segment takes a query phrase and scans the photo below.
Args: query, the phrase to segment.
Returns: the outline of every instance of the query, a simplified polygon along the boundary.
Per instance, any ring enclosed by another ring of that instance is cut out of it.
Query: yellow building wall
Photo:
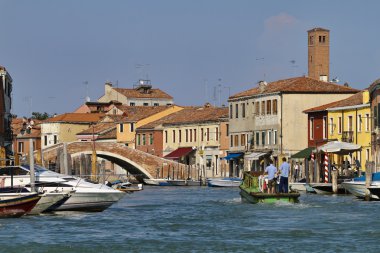
[[[343,133],[345,131],[349,131],[349,117],[352,117],[352,125],[353,139],[352,143],[354,143],[362,146],[362,150],[354,153],[351,158],[350,156],[344,156],[343,160],[347,159],[351,164],[355,164],[354,157],[360,161],[362,170],[365,171],[365,165],[366,161],[372,161],[371,152],[371,130],[370,107],[368,103],[368,106],[360,108],[361,107],[356,108],[333,111],[329,111],[327,119],[328,121],[328,139],[333,140],[335,139],[341,141],[344,136]],[[334,162],[338,164],[340,163],[338,156],[334,156]],[[341,118],[341,131],[339,128],[339,118]],[[364,98],[365,101],[365,95]]]
[[[60,123],[62,124],[57,124],[59,125],[59,129],[58,142],[64,143],[62,142],[68,142],[77,141],[76,134],[91,127],[91,125],[83,124],[78,124]]]
[[[117,141],[120,142],[128,144],[128,147],[135,148],[136,128],[140,127],[146,124],[153,122],[171,114],[182,110],[184,108],[182,107],[176,106],[172,106],[165,110],[145,118],[134,123],[130,122],[131,123],[121,123],[117,125]],[[123,132],[120,131],[120,124],[123,124]],[[129,131],[133,128],[131,128],[131,124],[134,124],[133,129],[133,131]]]

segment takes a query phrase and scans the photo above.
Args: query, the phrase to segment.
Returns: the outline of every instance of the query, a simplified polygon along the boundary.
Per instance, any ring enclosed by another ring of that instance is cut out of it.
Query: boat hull
[[[55,208],[54,211],[80,211],[95,212],[99,212],[103,211],[122,198],[127,193],[120,191],[116,190],[107,192],[106,191],[102,192],[84,192],[79,189],[72,194],[70,198],[69,198],[61,205]]]
[[[349,181],[347,182],[342,182],[342,185],[345,189],[358,198],[365,198],[367,192],[367,188],[365,186],[365,182],[359,181]],[[376,200],[380,200],[379,196],[375,194],[371,194],[370,197],[372,199]]]
[[[333,194],[333,190],[332,185],[331,183],[311,183],[310,186],[314,189],[317,194]],[[337,194],[348,194],[349,192],[340,184],[338,184],[338,190]]]
[[[273,194],[258,192],[250,192],[240,187],[241,191],[240,190],[241,199],[253,204],[262,203],[275,203],[279,202],[294,203],[298,203],[299,201],[298,199],[300,195],[301,194],[297,192],[287,193],[277,193]]]
[[[167,179],[150,179],[144,178],[144,180],[143,180],[145,184],[149,185],[158,186],[168,186],[168,184]]]
[[[33,215],[39,214],[45,211],[49,208],[55,205],[59,202],[66,198],[67,200],[70,195],[68,193],[58,192],[53,192],[49,193],[45,193],[41,195],[41,199],[38,201],[36,205],[28,214]]]
[[[201,184],[201,182],[200,181],[190,180],[168,180],[167,182],[169,186],[200,186]]]
[[[41,197],[36,193],[31,194],[15,196],[14,195],[14,194],[1,194],[0,197],[0,218],[19,217],[20,217],[29,212],[33,209]]]

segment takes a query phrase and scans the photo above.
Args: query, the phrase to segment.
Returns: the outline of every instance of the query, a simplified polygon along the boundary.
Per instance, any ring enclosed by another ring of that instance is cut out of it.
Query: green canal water
[[[102,213],[89,213],[67,212],[37,216],[29,216],[16,219],[0,219],[0,252],[89,252],[93,253],[104,252],[110,253],[119,252],[367,252],[379,252],[380,222],[377,215],[380,209],[380,202],[364,202],[356,199],[352,196],[326,196],[306,194],[301,196],[299,204],[262,204],[252,205],[241,201],[238,188],[178,187],[146,187],[143,191],[128,195],[120,201]]]

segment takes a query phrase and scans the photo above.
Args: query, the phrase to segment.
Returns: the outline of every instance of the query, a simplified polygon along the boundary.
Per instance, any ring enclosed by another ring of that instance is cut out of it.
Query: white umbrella
[[[318,151],[322,151],[326,153],[331,153],[343,155],[349,154],[353,152],[361,150],[361,145],[359,145],[351,143],[336,141],[332,141],[317,148]]]

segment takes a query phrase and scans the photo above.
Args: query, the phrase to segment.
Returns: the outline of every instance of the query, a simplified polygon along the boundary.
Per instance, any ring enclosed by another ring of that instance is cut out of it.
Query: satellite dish
[[[90,102],[90,97],[88,96],[86,96],[85,99],[86,102]]]

